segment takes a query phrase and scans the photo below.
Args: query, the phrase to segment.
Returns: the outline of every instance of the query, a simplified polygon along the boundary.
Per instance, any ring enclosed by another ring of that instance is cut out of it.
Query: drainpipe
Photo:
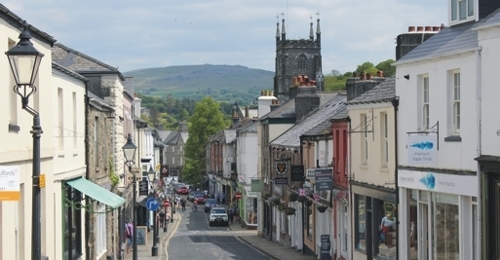
[[[395,96],[391,102],[394,108],[394,120],[395,142],[395,168],[394,173],[395,181],[396,201],[396,205],[397,209],[399,208],[399,197],[398,176],[398,112],[399,100],[399,96]],[[400,230],[399,225],[400,221],[399,214],[399,210],[397,210],[396,209],[395,213],[397,222],[396,225],[396,231],[397,233],[396,237],[400,237]],[[396,239],[396,256],[399,257],[399,243]]]
[[[482,143],[481,145],[482,137],[481,133],[482,129],[482,97],[481,74],[481,54],[482,48],[480,45],[476,50],[476,95],[477,117],[477,157],[479,158],[482,154]],[[481,168],[479,162],[477,164],[478,194],[477,195],[477,215],[478,235],[476,236],[476,240],[478,244],[476,246],[476,259],[481,259],[482,246],[483,242],[482,214],[482,194],[481,175],[482,177]]]
[[[301,219],[302,225],[301,229],[302,241],[302,254],[305,254],[305,245],[304,240],[305,236],[304,231],[305,222],[304,217],[305,216],[304,211],[304,202],[301,202]],[[300,143],[300,149],[299,154],[301,162],[301,165],[304,165],[303,154],[303,140],[302,136],[299,137]],[[307,176],[303,176],[303,180],[301,183],[301,187],[302,189],[305,181],[305,177]]]
[[[86,152],[85,153],[86,175],[86,179],[89,179],[90,175],[89,164],[89,129],[88,131],[89,126],[88,122],[90,99],[88,95],[89,91],[88,90],[88,81],[86,81],[85,84],[85,140],[85,148]],[[85,247],[85,255],[86,259],[90,259],[90,248],[87,240],[90,236],[90,213],[87,211],[85,211],[85,237],[86,239],[84,243]],[[85,196],[85,202],[88,206],[91,202],[88,196]]]

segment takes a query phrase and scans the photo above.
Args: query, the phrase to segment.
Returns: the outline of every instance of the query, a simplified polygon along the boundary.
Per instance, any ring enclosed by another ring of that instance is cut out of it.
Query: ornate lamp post
[[[153,239],[152,252],[152,256],[158,256],[158,244],[157,246],[158,238],[158,227],[157,210],[155,210],[153,215]],[[156,178],[156,173],[153,169],[152,167],[151,167],[147,174],[150,182],[152,184],[155,182]]]
[[[30,40],[32,35],[28,32],[29,26],[25,21],[23,30],[19,36],[20,41],[13,48],[6,52],[9,62],[16,84],[13,88],[14,92],[18,94],[21,98],[23,109],[33,116],[33,124],[31,132],[33,139],[32,179],[32,236],[31,255],[32,259],[41,260],[41,209],[39,180],[40,172],[40,137],[43,132],[40,124],[40,120],[38,112],[28,106],[30,95],[36,92],[37,88],[34,84],[38,75],[38,71],[43,55],[35,48]]]
[[[124,155],[125,159],[125,163],[128,167],[130,173],[132,171],[132,167],[135,163],[134,158],[135,160],[135,155],[137,147],[135,145],[132,140],[131,134],[128,134],[127,142],[122,148]],[[137,249],[137,223],[136,202],[137,198],[136,197],[136,179],[134,175],[133,184],[133,239],[133,260],[138,260]]]

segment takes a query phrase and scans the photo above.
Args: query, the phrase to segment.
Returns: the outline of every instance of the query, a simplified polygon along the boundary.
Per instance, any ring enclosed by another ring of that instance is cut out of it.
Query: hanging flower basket
[[[269,194],[265,193],[263,193],[262,196],[263,200],[267,200],[270,196]]]
[[[319,205],[318,207],[317,205],[317,209],[320,213],[324,213],[326,211],[327,207],[323,205]]]
[[[270,200],[271,203],[276,206],[280,204],[281,202],[280,198],[274,198]]]
[[[310,206],[314,203],[310,200],[308,200],[304,203],[308,206]]]
[[[294,215],[296,211],[296,209],[291,207],[286,207],[284,211],[286,215]]]
[[[278,210],[280,211],[284,211],[287,207],[287,205],[283,203],[282,203],[278,205]]]
[[[304,196],[298,196],[297,201],[302,202],[304,202],[308,199]]]
[[[299,197],[298,194],[294,193],[290,193],[288,197],[289,201],[293,202],[297,201],[298,197]]]

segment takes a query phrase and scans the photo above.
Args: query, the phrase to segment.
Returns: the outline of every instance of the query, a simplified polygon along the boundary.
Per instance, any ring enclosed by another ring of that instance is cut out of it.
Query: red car
[[[206,199],[203,194],[196,194],[194,199],[197,203],[198,204],[205,204],[206,200]]]
[[[189,191],[187,187],[186,186],[182,186],[177,188],[177,193],[180,194],[188,194]]]

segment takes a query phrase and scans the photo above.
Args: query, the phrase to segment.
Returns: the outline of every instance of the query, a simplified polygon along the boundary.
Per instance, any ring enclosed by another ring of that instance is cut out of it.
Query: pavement
[[[311,260],[316,259],[316,256],[302,254],[302,252],[292,248],[286,247],[276,242],[271,241],[258,235],[256,230],[251,230],[242,227],[240,223],[234,223],[229,225],[229,230],[233,231],[238,234],[237,239],[249,245],[273,260]],[[168,250],[167,250],[170,240],[176,232],[182,220],[182,215],[177,210],[174,216],[174,222],[169,223],[167,233],[163,232],[163,228],[159,230],[160,243],[158,245],[158,256],[151,256],[151,251],[152,244],[148,243],[147,247],[143,250],[138,250],[138,260],[169,260],[168,254]],[[153,233],[152,231],[148,233],[148,241],[153,241]],[[125,260],[132,260],[132,251],[125,257]],[[241,235],[243,231],[245,235]]]
[[[276,260],[311,260],[316,259],[316,256],[302,254],[302,252],[292,248],[286,247],[278,243],[262,237],[258,235],[256,229],[254,234],[245,236],[238,236],[238,239],[244,242],[252,247],[256,249],[270,258]],[[240,223],[236,223],[231,224],[229,229],[233,231],[244,231],[249,230],[246,228],[242,228]]]

